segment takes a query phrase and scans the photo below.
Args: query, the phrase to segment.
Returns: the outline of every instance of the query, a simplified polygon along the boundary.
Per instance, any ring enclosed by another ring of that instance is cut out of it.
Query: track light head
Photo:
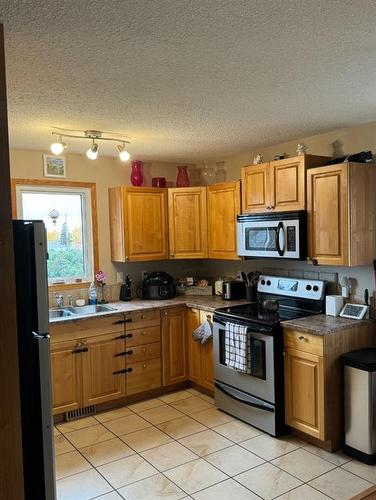
[[[93,138],[93,143],[91,147],[87,150],[86,154],[89,159],[92,160],[96,160],[98,155],[98,145]]]
[[[121,145],[116,146],[116,150],[118,151],[120,160],[123,162],[125,162],[129,160],[130,156],[129,152],[125,150],[125,143],[124,143]]]
[[[61,155],[66,148],[67,147],[65,143],[62,141],[62,137],[60,136],[59,135],[59,139],[57,142],[53,142],[50,147],[51,152],[55,155]]]

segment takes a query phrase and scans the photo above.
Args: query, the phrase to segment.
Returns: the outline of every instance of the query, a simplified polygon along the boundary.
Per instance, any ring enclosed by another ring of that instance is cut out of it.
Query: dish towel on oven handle
[[[247,334],[248,330],[247,326],[226,322],[225,331],[225,361],[228,367],[243,373],[250,374],[251,370],[250,342]]]

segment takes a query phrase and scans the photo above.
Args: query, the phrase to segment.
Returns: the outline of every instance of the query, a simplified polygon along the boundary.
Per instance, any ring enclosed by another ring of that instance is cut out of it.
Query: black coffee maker
[[[131,285],[132,281],[129,274],[127,274],[125,279],[125,283],[121,286],[120,291],[120,295],[119,300],[122,301],[130,301],[131,299]]]
[[[142,285],[142,298],[148,300],[158,300],[169,299],[175,297],[176,293],[176,286],[174,278],[169,275],[163,271],[156,271],[148,274],[144,279]]]

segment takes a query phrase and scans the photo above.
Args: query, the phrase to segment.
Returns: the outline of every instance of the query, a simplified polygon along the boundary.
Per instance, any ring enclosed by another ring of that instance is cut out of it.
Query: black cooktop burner
[[[270,325],[278,324],[281,321],[299,318],[309,316],[316,313],[316,312],[308,310],[302,310],[284,307],[280,305],[278,311],[273,312],[263,309],[259,303],[249,303],[245,304],[216,309],[214,314],[216,314],[224,319],[233,320],[238,319],[244,321],[253,321]]]

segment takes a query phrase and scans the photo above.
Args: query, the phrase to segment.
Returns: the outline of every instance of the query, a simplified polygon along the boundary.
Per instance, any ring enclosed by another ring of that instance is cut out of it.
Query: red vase
[[[130,179],[133,186],[142,186],[143,182],[142,166],[142,162],[139,160],[133,160],[131,163],[131,167],[132,169]]]
[[[191,184],[190,183],[187,170],[187,166],[178,166],[178,173],[176,182],[176,186],[179,187],[187,187]]]

